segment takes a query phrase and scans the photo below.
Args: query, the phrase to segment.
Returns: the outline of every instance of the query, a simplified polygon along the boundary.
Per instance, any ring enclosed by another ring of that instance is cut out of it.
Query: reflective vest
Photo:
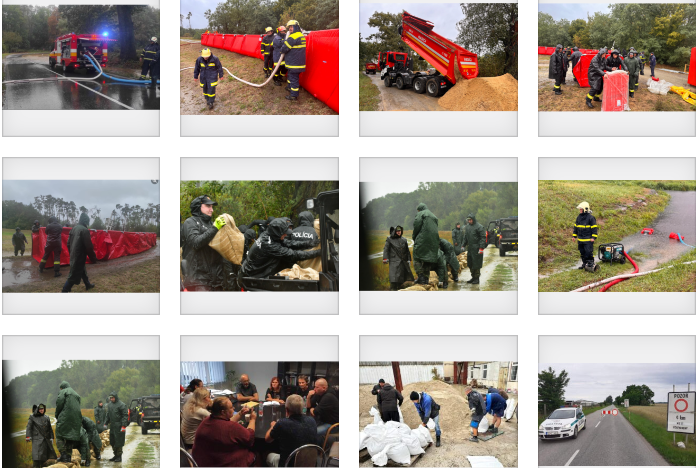
[[[285,63],[289,72],[299,73],[305,71],[305,63],[306,39],[302,32],[295,32],[288,36],[284,42],[280,53],[285,53]]]
[[[194,69],[194,79],[200,78],[201,86],[206,83],[213,86],[217,85],[218,79],[223,76],[223,68],[217,56],[211,55],[207,61],[202,57],[197,58]]]

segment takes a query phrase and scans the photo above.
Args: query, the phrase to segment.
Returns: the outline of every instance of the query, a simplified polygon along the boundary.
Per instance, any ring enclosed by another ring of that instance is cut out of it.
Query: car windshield
[[[159,399],[149,398],[145,398],[147,399],[143,399],[143,409],[159,409],[160,404]]]
[[[557,409],[546,419],[571,419],[575,418],[575,410],[573,409]]]
[[[506,220],[501,222],[501,228],[504,229],[512,229],[517,230],[518,228],[518,221],[516,220]]]

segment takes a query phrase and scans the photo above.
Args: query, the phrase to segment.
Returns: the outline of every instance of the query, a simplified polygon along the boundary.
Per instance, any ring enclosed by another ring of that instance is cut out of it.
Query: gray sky
[[[54,370],[60,367],[62,360],[58,359],[46,359],[42,360],[3,360],[3,375],[4,379],[3,386],[8,384],[12,379],[30,372],[35,371]]]
[[[667,402],[667,393],[672,391],[672,386],[677,384],[676,391],[685,391],[689,382],[693,391],[696,386],[696,364],[676,364],[630,363],[586,364],[582,363],[560,364],[540,364],[538,366],[538,371],[545,370],[550,366],[558,373],[565,369],[571,382],[566,388],[565,399],[571,400],[584,399],[592,401],[603,401],[610,394],[613,398],[622,393],[628,385],[647,385],[655,394],[653,401]]]
[[[389,3],[361,3],[359,12],[360,28],[359,30],[364,40],[378,29],[368,27],[368,21],[374,12],[400,13],[404,10],[413,15],[429,21],[434,24],[434,31],[444,37],[452,41],[456,39],[458,33],[456,29],[456,23],[464,18],[461,8],[459,3],[428,4],[412,3],[397,4]]]
[[[189,12],[193,13],[190,20],[191,26],[195,29],[206,28],[208,25],[203,13],[209,9],[213,12],[218,4],[223,2],[219,0],[180,0],[180,13],[186,17]],[[188,28],[189,22],[186,18],[184,18],[183,24],[185,28]],[[234,33],[234,31],[225,31],[225,33]]]
[[[395,181],[391,182],[360,182],[360,191],[362,206],[359,208],[364,208],[370,200],[381,197],[390,193],[409,193],[417,190],[420,182],[400,181]]]
[[[608,14],[609,12],[608,4],[596,3],[539,3],[537,11],[549,14],[557,21],[562,19],[566,19],[572,22],[575,19],[583,19],[587,20],[588,13],[591,15],[597,12]]]
[[[13,200],[27,204],[34,202],[34,197],[41,195],[51,195],[56,198],[61,198],[66,201],[74,201],[77,206],[84,206],[89,209],[96,205],[101,209],[102,218],[108,217],[117,204],[125,205],[127,203],[132,206],[137,205],[146,208],[148,203],[158,204],[160,199],[159,190],[160,184],[152,184],[150,180],[95,180],[91,181],[81,180],[59,180],[55,181],[45,180],[36,181],[24,180],[3,180],[2,187],[2,200]]]

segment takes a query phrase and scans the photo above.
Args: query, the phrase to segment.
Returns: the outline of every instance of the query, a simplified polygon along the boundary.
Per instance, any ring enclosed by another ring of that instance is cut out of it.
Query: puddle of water
[[[457,291],[461,290],[472,291],[518,291],[517,269],[518,263],[518,258],[516,253],[507,253],[505,257],[500,257],[498,249],[492,246],[488,246],[484,252],[484,263],[481,271],[480,284],[476,285],[466,283],[471,277],[469,269],[467,268],[461,272],[458,283],[449,283],[448,291],[452,290]]]

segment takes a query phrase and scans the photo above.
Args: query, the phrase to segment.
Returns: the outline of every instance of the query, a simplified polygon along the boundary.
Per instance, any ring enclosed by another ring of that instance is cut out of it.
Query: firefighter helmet
[[[286,26],[288,27],[293,26],[299,26],[299,24],[297,20],[289,20]]]
[[[589,203],[584,201],[583,201],[575,208],[579,209],[583,209],[587,213],[590,209]]]
[[[157,42],[157,37],[154,37],[154,35],[151,39],[152,42]]]
[[[209,48],[208,48],[201,50],[201,56],[205,58],[207,58],[211,56],[211,52]]]
[[[271,32],[272,30],[272,28],[270,27],[266,27],[265,30],[265,32]]]
[[[278,32],[284,32],[286,31],[286,27],[281,25],[277,29]]]

